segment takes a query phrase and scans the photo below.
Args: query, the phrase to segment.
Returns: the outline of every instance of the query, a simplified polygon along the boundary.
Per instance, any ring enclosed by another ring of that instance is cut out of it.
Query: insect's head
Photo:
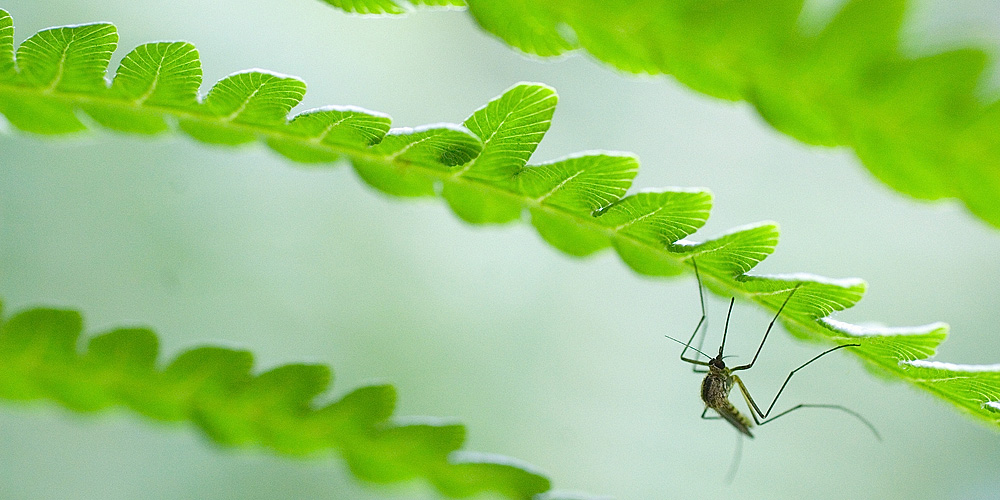
[[[714,369],[724,370],[726,366],[721,353],[720,355],[710,359],[709,362],[709,366]]]

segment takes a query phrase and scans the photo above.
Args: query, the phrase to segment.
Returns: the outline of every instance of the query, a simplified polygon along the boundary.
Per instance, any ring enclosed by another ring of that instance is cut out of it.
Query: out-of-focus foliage
[[[381,484],[423,477],[448,496],[463,497],[489,491],[519,500],[549,490],[549,480],[530,467],[509,458],[461,451],[466,428],[454,422],[425,418],[411,424],[393,418],[396,396],[394,387],[387,385],[362,386],[333,403],[321,404],[316,401],[327,389],[332,379],[330,369],[323,365],[287,364],[254,375],[252,353],[218,347],[200,347],[183,352],[162,368],[158,366],[158,339],[152,331],[142,328],[119,328],[90,338],[83,354],[77,351],[83,321],[75,310],[33,309],[18,313],[0,324],[0,398],[20,401],[51,400],[80,413],[120,406],[157,421],[193,423],[215,442],[228,446],[263,446],[281,454],[304,455],[333,451],[341,454],[357,477]]]
[[[898,39],[908,3],[904,0],[850,0],[819,34],[805,34],[802,29],[803,0],[705,1],[692,0],[584,1],[468,0],[469,11],[482,27],[517,49],[539,56],[554,56],[582,48],[602,61],[629,72],[670,75],[695,90],[723,99],[749,101],[772,126],[808,144],[851,147],[874,175],[898,191],[923,199],[959,198],[977,216],[995,226],[1000,226],[1000,102],[983,100],[977,93],[988,57],[981,49],[967,48],[914,58],[903,56]],[[404,4],[386,0],[374,3],[392,5],[380,13],[405,13]]]

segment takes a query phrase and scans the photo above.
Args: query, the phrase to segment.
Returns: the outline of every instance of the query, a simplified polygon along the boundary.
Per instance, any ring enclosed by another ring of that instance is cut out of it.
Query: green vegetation
[[[774,128],[808,144],[850,147],[873,174],[897,191],[922,199],[959,198],[974,215],[1000,228],[1000,102],[981,96],[983,73],[988,64],[987,52],[973,47],[913,58],[904,55],[898,38],[909,1],[849,0],[818,34],[807,33],[802,26],[803,0],[771,0],[707,2],[695,0],[581,1],[468,0],[468,11],[482,27],[516,49],[547,58],[580,49],[617,68],[628,72],[670,75],[692,89],[720,99],[749,101]],[[353,13],[396,14],[408,11],[404,3],[381,0],[330,4]]]
[[[926,362],[948,333],[943,323],[903,329],[862,327],[833,320],[828,315],[854,305],[864,295],[865,283],[855,279],[831,279],[807,274],[752,276],[746,273],[774,251],[779,229],[770,222],[747,226],[701,244],[686,239],[707,222],[712,195],[700,189],[669,189],[628,193],[639,166],[634,155],[612,152],[586,152],[535,165],[527,163],[549,127],[557,101],[555,91],[542,84],[519,83],[472,114],[464,123],[393,129],[387,115],[349,106],[324,107],[287,116],[305,95],[305,84],[297,78],[261,71],[240,72],[222,79],[200,100],[201,68],[196,48],[180,41],[143,44],[125,56],[110,87],[104,78],[118,39],[114,25],[97,24],[52,28],[33,35],[14,52],[12,19],[0,10],[0,111],[16,129],[35,134],[62,135],[89,128],[80,111],[101,127],[136,134],[155,134],[178,129],[200,142],[227,145],[261,142],[295,162],[331,167],[338,160],[348,160],[363,181],[392,196],[442,197],[459,217],[473,224],[499,224],[527,219],[551,246],[578,257],[611,248],[639,275],[670,276],[688,272],[695,257],[707,288],[723,296],[737,296],[774,313],[793,286],[801,285],[781,317],[787,328],[798,337],[830,343],[860,342],[852,351],[877,373],[915,385],[993,426],[1000,424],[1000,367]],[[162,369],[157,368],[157,338],[147,329],[121,329],[93,337],[82,354],[76,349],[82,323],[75,312],[36,308],[13,316],[0,329],[0,397],[16,400],[49,399],[81,413],[120,406],[157,420],[192,422],[220,445],[261,446],[292,456],[336,449],[359,478],[383,483],[424,476],[446,495],[463,496],[489,490],[514,498],[527,498],[549,489],[549,479],[509,460],[454,453],[464,441],[464,427],[444,422],[405,424],[391,420],[395,390],[388,386],[363,387],[324,407],[313,402],[329,383],[329,369],[314,365],[287,365],[254,376],[250,353],[214,347],[187,350]],[[732,99],[724,78],[704,76],[696,86]],[[835,144],[841,131],[827,135],[819,118],[806,136],[814,142]],[[917,194],[940,197],[946,191],[932,189]]]

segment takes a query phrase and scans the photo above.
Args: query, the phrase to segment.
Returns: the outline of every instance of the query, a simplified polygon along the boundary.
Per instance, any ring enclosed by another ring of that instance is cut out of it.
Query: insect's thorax
[[[729,401],[728,396],[734,384],[734,377],[728,368],[710,365],[710,371],[705,377],[702,384],[702,398],[707,407],[714,410],[743,434],[752,438],[753,436],[749,428],[754,424]]]
[[[718,368],[711,365],[709,373],[703,379],[701,394],[702,399],[708,407],[715,409],[719,409],[730,405],[728,398],[734,382],[731,372],[726,368]]]

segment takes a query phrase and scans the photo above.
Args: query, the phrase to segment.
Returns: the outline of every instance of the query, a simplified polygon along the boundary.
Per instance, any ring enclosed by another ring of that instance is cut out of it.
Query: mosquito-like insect
[[[731,300],[725,326],[721,345],[716,356],[712,357],[704,353],[700,348],[690,345],[707,320],[702,286],[696,262],[692,260],[697,281],[702,312],[702,316],[687,343],[682,342],[672,337],[667,337],[685,346],[680,355],[681,360],[693,365],[693,371],[706,374],[701,386],[701,397],[706,406],[700,418],[707,419],[723,418],[742,434],[752,438],[751,428],[755,424],[760,426],[801,408],[825,408],[841,410],[855,417],[871,430],[880,441],[880,435],[872,424],[859,414],[841,405],[825,404],[798,404],[773,416],[769,417],[777,400],[794,374],[809,364],[834,351],[849,347],[859,347],[861,344],[842,344],[829,349],[817,355],[790,372],[771,402],[766,411],[762,411],[752,397],[742,380],[734,372],[746,370],[753,367],[772,328],[786,306],[801,284],[797,284],[787,296],[768,326],[759,347],[749,363],[729,368],[724,361],[724,349],[729,322],[735,298]],[[734,386],[738,386],[747,404],[753,422],[737,409],[729,399],[729,394]],[[685,356],[689,349],[708,358],[707,362],[696,357],[690,358]],[[718,413],[716,417],[706,416],[710,409]],[[703,335],[699,344],[705,342]]]

